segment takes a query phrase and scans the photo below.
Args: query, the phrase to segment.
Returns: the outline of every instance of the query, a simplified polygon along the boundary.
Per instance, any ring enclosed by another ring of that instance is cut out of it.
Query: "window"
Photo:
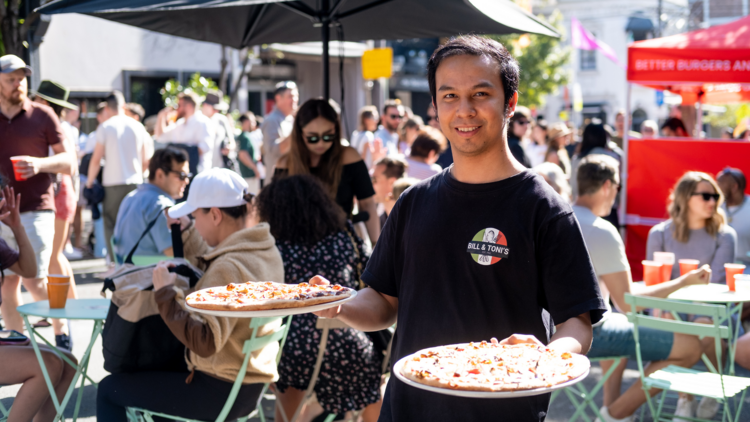
[[[579,50],[580,60],[580,70],[584,71],[589,70],[596,70],[597,66],[596,65],[596,56],[597,50]]]

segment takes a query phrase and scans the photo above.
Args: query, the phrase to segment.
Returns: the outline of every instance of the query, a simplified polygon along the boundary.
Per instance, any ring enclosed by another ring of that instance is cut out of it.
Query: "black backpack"
[[[103,342],[104,369],[112,373],[122,373],[148,371],[164,371],[183,372],[188,370],[185,360],[185,347],[171,332],[159,314],[153,296],[152,272],[155,266],[139,267],[132,264],[132,257],[140,242],[154,225],[160,216],[156,217],[148,226],[126,258],[124,263],[113,276],[105,280],[102,295],[109,289],[112,293],[112,300],[102,334]],[[185,260],[176,260],[180,263],[168,271],[179,274],[177,285],[186,289],[194,287],[203,274]],[[179,225],[172,225],[172,240],[175,257],[183,257],[182,241]]]

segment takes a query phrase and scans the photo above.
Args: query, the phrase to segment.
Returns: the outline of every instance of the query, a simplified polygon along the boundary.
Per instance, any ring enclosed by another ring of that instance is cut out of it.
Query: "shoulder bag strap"
[[[165,209],[161,209],[154,219],[151,220],[138,240],[130,251],[125,259],[124,263],[133,264],[132,259],[133,256],[143,238],[145,237],[156,223]],[[174,236],[173,239],[174,241]]]

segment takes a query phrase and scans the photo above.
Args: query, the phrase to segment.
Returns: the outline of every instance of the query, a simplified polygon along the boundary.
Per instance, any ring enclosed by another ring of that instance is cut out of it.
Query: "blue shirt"
[[[172,206],[176,203],[168,194],[155,185],[148,183],[140,184],[137,189],[126,196],[122,202],[118,214],[114,234],[116,241],[116,254],[124,259],[133,247],[145,230],[150,221],[160,214],[158,221],[140,243],[134,255],[162,255],[165,249],[172,247],[171,234],[166,218],[163,211],[166,207]]]

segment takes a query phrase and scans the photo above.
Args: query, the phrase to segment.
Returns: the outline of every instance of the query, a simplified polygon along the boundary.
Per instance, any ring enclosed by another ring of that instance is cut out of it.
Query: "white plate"
[[[334,307],[342,304],[356,297],[358,291],[353,291],[351,296],[340,300],[306,307],[290,308],[272,310],[250,311],[223,311],[198,309],[185,304],[188,310],[198,313],[222,317],[243,318],[266,317],[284,316],[308,313],[322,310]]]
[[[401,370],[404,365],[406,360],[414,355],[409,355],[399,360],[393,367],[393,372],[399,380],[410,386],[436,393],[453,396],[473,398],[516,398],[540,395],[570,386],[584,380],[589,373],[588,369],[579,377],[560,384],[549,387],[526,390],[511,391],[493,392],[475,391],[457,390],[435,387],[422,384],[409,379],[402,375]]]

